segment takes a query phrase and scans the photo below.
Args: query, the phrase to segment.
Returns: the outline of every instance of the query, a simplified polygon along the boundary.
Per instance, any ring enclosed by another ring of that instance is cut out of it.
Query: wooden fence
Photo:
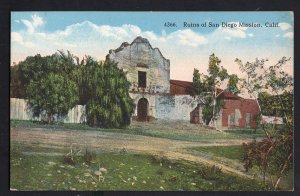
[[[21,120],[41,120],[46,118],[45,115],[41,115],[38,117],[33,117],[32,112],[27,106],[27,101],[24,99],[10,98],[10,119]],[[59,116],[55,115],[54,117],[56,121],[58,121],[66,123],[82,123],[86,122],[85,107],[86,106],[80,105],[76,105],[75,107],[70,110],[66,116]]]

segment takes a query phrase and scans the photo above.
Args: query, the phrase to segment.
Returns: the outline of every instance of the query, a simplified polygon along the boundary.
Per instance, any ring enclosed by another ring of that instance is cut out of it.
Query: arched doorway
[[[148,111],[148,103],[147,99],[143,98],[142,98],[138,101],[137,108],[137,116],[138,121],[147,121]]]

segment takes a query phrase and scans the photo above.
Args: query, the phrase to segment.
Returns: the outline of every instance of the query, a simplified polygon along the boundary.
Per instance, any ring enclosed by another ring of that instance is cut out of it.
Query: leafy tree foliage
[[[240,93],[240,90],[237,85],[238,85],[239,79],[237,75],[235,74],[231,74],[233,75],[229,75],[229,80],[227,86],[228,91],[231,92],[231,93],[236,95]]]
[[[10,67],[10,97],[13,98],[26,98],[26,89],[24,85],[24,80],[23,75],[22,75],[20,70],[19,65],[15,65]]]
[[[66,115],[70,109],[76,105],[78,101],[78,90],[77,86],[75,82],[61,75],[54,73],[50,73],[44,75],[44,77],[39,80],[30,80],[27,90],[28,96],[28,102],[30,107],[33,112],[34,116],[38,116],[44,112],[46,112],[48,119],[47,121],[49,125],[54,121],[53,115],[57,114],[58,115]]]
[[[129,96],[129,83],[124,72],[118,68],[116,63],[108,61],[100,63],[87,56],[80,61],[79,58],[73,55],[69,52],[66,53],[60,51],[50,56],[42,57],[40,54],[28,57],[22,62],[20,62],[12,74],[20,74],[22,80],[20,83],[25,86],[27,97],[29,100],[29,105],[33,111],[36,117],[45,111],[48,117],[48,123],[53,123],[53,115],[65,115],[73,107],[78,103],[86,106],[87,115],[89,124],[93,126],[112,127],[123,127],[129,125],[134,106],[133,101]],[[17,80],[13,84],[19,84]]]
[[[81,103],[86,104],[87,115],[88,117],[88,122],[91,126],[112,127],[123,127],[130,124],[130,120],[134,107],[133,101],[129,95],[129,83],[123,70],[119,69],[116,63],[108,61],[98,63],[89,56],[86,56],[81,62],[78,69],[75,73],[75,77],[80,89],[80,95]]]
[[[294,131],[293,120],[293,78],[285,72],[284,73],[283,66],[290,60],[283,56],[276,65],[267,67],[264,63],[268,60],[257,60],[252,63],[247,62],[244,65],[240,59],[236,59],[236,61],[239,65],[242,72],[246,74],[247,78],[243,80],[244,85],[250,95],[252,95],[256,100],[260,107],[260,114],[270,114],[284,117],[285,120],[283,125],[279,126],[262,126],[262,128],[266,134],[266,138],[258,142],[255,141],[245,145],[245,153],[244,166],[247,171],[254,166],[258,166],[263,174],[265,184],[267,175],[271,182],[273,189],[277,189],[280,181],[288,172],[293,166],[293,143],[294,139],[293,135]]]
[[[294,109],[293,100],[293,93],[291,92],[285,91],[282,94],[278,95],[272,95],[267,92],[263,92],[258,95],[258,100],[261,105],[261,109],[263,113],[263,115],[272,116],[279,116],[284,117],[285,115],[287,116],[287,120],[291,123],[293,122],[293,107]],[[281,99],[284,104],[284,107],[281,106],[280,101]]]
[[[47,122],[52,124],[54,115],[66,115],[69,109],[70,109],[76,105],[78,101],[78,89],[76,83],[72,79],[72,73],[75,68],[74,57],[69,51],[66,55],[63,51],[60,51],[52,55],[43,57],[38,54],[34,56],[30,56],[18,64],[18,68],[22,77],[22,82],[26,90],[26,98],[28,98],[28,106],[32,109],[34,116],[40,116],[44,111],[47,115]]]
[[[227,71],[224,67],[220,66],[221,61],[215,54],[211,54],[209,58],[208,68],[207,72],[210,74],[206,75],[200,73],[198,69],[194,69],[193,78],[193,85],[196,90],[196,92],[200,97],[201,102],[205,104],[202,109],[203,120],[208,126],[211,122],[215,123],[215,120],[220,110],[224,104],[221,100],[217,99],[217,90],[220,86],[224,80],[229,79],[226,91],[232,92],[234,94],[238,94],[240,91],[237,86],[239,79],[236,74],[229,75]],[[214,124],[215,128],[217,126]]]

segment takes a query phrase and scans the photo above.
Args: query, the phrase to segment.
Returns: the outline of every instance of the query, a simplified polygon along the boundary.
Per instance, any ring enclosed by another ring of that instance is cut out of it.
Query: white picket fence
[[[27,106],[27,102],[25,99],[11,98],[10,99],[10,119],[21,120],[39,120],[44,119],[44,116],[40,115],[37,119],[37,117],[33,117],[32,113],[28,107]],[[56,121],[64,122],[65,123],[82,123],[86,122],[85,107],[84,105],[76,105],[75,107],[70,110],[69,111],[67,115],[63,117],[55,116],[54,117]]]

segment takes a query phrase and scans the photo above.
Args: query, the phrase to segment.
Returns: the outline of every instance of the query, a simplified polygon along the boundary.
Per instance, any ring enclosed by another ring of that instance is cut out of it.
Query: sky
[[[153,48],[159,48],[165,58],[170,59],[170,78],[179,80],[192,81],[194,67],[198,69],[203,73],[207,73],[209,55],[213,53],[221,59],[221,65],[228,70],[229,74],[241,75],[238,65],[233,61],[238,58],[245,62],[252,62],[256,59],[268,59],[268,65],[276,64],[282,56],[291,57],[291,61],[285,65],[284,70],[293,76],[294,64],[294,17],[293,12],[72,12],[11,12],[11,65],[24,60],[28,56],[39,54],[43,56],[52,54],[59,50],[69,51],[82,59],[87,54],[98,60],[104,60],[110,49],[117,49],[124,41],[131,43],[138,35],[148,39]],[[258,27],[241,27],[238,23],[253,23],[262,25]],[[192,23],[200,27],[184,26],[185,22],[189,24]],[[270,24],[277,23],[274,27],[265,27],[266,23]],[[213,26],[209,27],[208,23],[219,24],[219,27]],[[176,26],[165,26],[166,23],[176,24]],[[236,27],[229,27],[235,23]],[[230,24],[225,27],[221,24]]]

